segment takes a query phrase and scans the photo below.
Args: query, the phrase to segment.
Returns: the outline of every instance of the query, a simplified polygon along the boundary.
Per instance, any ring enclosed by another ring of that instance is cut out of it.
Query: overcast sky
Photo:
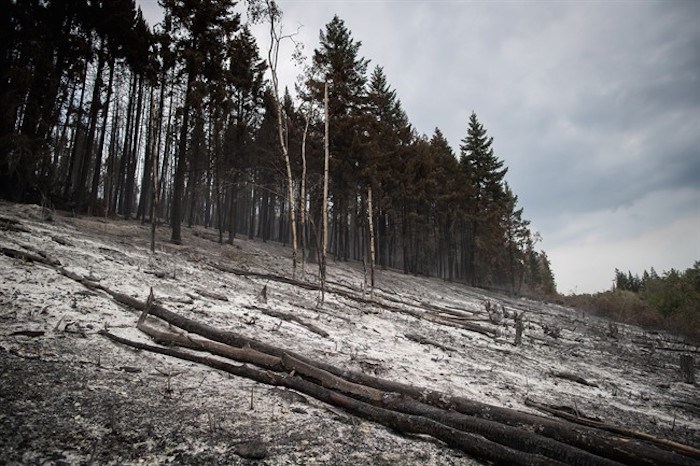
[[[601,291],[610,288],[615,267],[639,273],[653,266],[657,271],[689,268],[700,256],[700,1],[581,1],[557,2],[549,1],[280,1],[286,33],[299,30],[296,40],[304,45],[307,60],[318,46],[319,32],[336,14],[345,21],[355,40],[363,42],[359,54],[371,60],[370,69],[381,65],[417,131],[429,135],[439,126],[458,154],[460,141],[466,134],[468,116],[473,110],[494,140],[495,153],[509,168],[507,178],[533,226],[544,237],[539,246],[550,256],[560,293]],[[152,25],[160,16],[156,0],[137,0]],[[282,79],[292,87],[299,71],[290,64],[281,69]],[[261,55],[266,56],[267,40],[264,27],[257,27]]]

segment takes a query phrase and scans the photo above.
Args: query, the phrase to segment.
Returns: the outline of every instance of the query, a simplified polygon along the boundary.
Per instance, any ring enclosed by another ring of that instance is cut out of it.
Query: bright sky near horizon
[[[611,287],[615,267],[638,273],[653,266],[657,271],[689,268],[700,256],[700,25],[700,2],[691,0],[595,2],[510,1],[314,1],[280,1],[285,32],[294,32],[308,61],[318,45],[320,32],[336,13],[347,25],[356,41],[361,41],[360,55],[371,60],[370,69],[381,65],[417,131],[429,135],[439,126],[457,154],[461,139],[466,136],[468,115],[474,110],[493,140],[495,153],[510,168],[506,178],[543,241],[539,245],[550,257],[560,293],[601,291]],[[281,82],[292,88],[299,70],[291,64],[292,43],[288,43],[280,60]],[[163,17],[156,0],[137,0],[151,26]],[[269,43],[265,26],[253,27],[263,58]]]

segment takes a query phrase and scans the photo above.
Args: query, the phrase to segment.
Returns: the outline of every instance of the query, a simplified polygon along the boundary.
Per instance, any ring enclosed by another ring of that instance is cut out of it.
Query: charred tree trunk
[[[369,240],[369,251],[370,273],[370,284],[373,291],[375,284],[375,239],[374,234],[373,211],[373,197],[372,188],[370,184],[368,187],[367,199],[368,207],[368,218]]]
[[[306,176],[307,171],[306,158],[306,143],[309,125],[309,116],[304,113],[305,126],[302,138],[301,154],[302,170],[300,193],[300,222],[301,232],[300,236],[301,242],[302,270],[302,275],[305,275],[306,256],[307,242],[308,235],[306,206]]]
[[[144,80],[143,76],[139,76],[137,103],[136,104],[136,113],[134,125],[134,131],[133,140],[127,166],[128,167],[126,180],[123,213],[125,218],[128,219],[131,217],[132,210],[134,206],[134,199],[136,184],[136,167],[138,162],[139,150],[140,146],[142,107],[144,84]]]
[[[153,154],[156,149],[156,130],[155,99],[154,94],[155,88],[151,85],[149,100],[149,107],[147,123],[145,147],[141,185],[141,189],[139,199],[136,215],[136,219],[140,219],[143,225],[146,221],[146,213],[150,211],[151,191],[152,185],[151,180]]]
[[[172,230],[171,241],[176,244],[182,244],[181,227],[183,201],[184,193],[185,175],[187,168],[187,140],[189,127],[190,109],[187,100],[191,93],[194,80],[194,75],[191,63],[188,72],[188,76],[185,101],[183,105],[183,116],[180,131],[177,160],[177,164],[175,169],[174,186],[172,201],[172,215],[171,224]]]
[[[110,70],[109,75],[106,100],[104,104],[102,125],[100,137],[96,152],[90,193],[90,197],[88,203],[88,214],[92,214],[92,209],[96,206],[99,184],[100,175],[102,167],[102,154],[104,146],[110,103],[112,95],[112,91],[114,80],[114,75],[115,61],[113,56],[111,56],[109,66]],[[116,135],[113,131],[110,136],[111,138]]]
[[[321,299],[323,302],[326,284],[326,275],[328,239],[328,201],[329,167],[329,124],[328,81],[324,83],[324,139],[324,171],[323,186],[322,209],[322,240],[321,259],[319,265],[320,270],[321,294]]]
[[[135,103],[134,101],[137,89],[137,75],[134,73],[132,77],[132,84],[129,96],[129,101],[127,107],[127,115],[126,128],[124,136],[124,143],[122,149],[122,155],[119,164],[119,169],[115,186],[114,193],[115,198],[113,202],[114,208],[109,210],[114,212],[118,211],[123,214],[124,191],[125,181],[127,173],[128,163],[130,156],[132,137],[135,126],[133,122],[134,107]]]
[[[102,40],[101,49],[98,53],[98,61],[89,114],[87,137],[80,165],[78,180],[73,195],[73,199],[76,205],[82,211],[85,207],[85,191],[89,167],[92,160],[92,155],[98,117],[98,113],[101,106],[102,74],[105,62],[104,38]]]

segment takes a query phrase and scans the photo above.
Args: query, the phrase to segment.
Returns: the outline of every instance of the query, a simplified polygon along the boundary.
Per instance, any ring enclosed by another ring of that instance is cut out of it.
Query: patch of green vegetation
[[[700,343],[700,261],[696,261],[692,267],[682,271],[672,269],[659,275],[653,268],[649,271],[645,270],[641,276],[615,269],[615,283],[613,290],[594,294],[563,296],[562,300],[564,304],[618,321],[634,324],[650,329],[667,330],[689,338]]]

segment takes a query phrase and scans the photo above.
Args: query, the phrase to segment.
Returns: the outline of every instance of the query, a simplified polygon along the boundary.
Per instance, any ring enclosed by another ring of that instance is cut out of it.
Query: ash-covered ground
[[[679,354],[699,352],[676,337],[611,322],[554,305],[499,295],[435,279],[409,276],[390,270],[378,271],[373,305],[331,292],[320,305],[318,292],[264,278],[221,272],[212,263],[277,276],[291,276],[291,251],[281,245],[236,238],[234,246],[217,244],[215,230],[185,229],[183,246],[169,244],[167,226],[159,227],[156,254],[149,253],[149,226],[133,221],[78,218],[33,206],[0,203],[0,247],[45,254],[70,271],[97,281],[111,289],[146,300],[151,287],[158,302],[182,315],[340,366],[497,405],[533,412],[525,400],[568,407],[579,414],[700,447],[700,398],[697,385],[684,384],[679,369]],[[48,266],[0,255],[0,464],[418,464],[425,465],[479,464],[464,454],[430,438],[401,435],[294,392],[257,383],[188,362],[118,346],[97,333],[102,328],[135,340],[150,341],[135,326],[140,315],[115,303],[108,295],[87,289]],[[369,297],[361,264],[330,262],[329,279],[333,287]],[[293,314],[329,333],[325,338],[303,326],[264,314],[264,309]],[[495,338],[435,320],[443,314],[494,331]],[[514,313],[526,312],[523,345],[514,346]],[[491,320],[485,309],[486,300],[506,314]],[[315,284],[314,265],[295,277]],[[267,300],[259,295],[267,285]]]

